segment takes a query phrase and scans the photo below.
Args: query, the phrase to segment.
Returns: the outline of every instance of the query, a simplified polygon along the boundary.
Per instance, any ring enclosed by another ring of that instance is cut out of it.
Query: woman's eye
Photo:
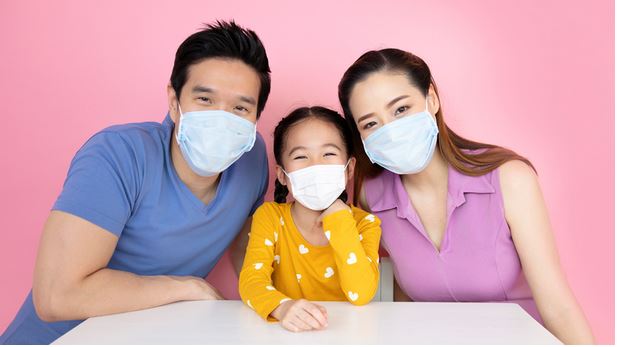
[[[244,108],[246,107],[240,106],[236,106],[235,109],[242,112],[248,112],[248,109]]]
[[[363,127],[364,130],[369,129],[376,125],[377,123],[373,121],[366,123]]]
[[[210,103],[211,102],[210,98],[206,97],[198,97],[199,100],[206,103]]]
[[[399,115],[403,113],[409,109],[409,106],[400,106],[402,107],[398,107],[395,112],[395,115]]]

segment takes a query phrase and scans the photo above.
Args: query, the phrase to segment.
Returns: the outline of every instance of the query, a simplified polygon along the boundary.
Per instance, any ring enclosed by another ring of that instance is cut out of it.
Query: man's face
[[[259,76],[253,68],[238,59],[209,58],[189,67],[187,73],[187,80],[182,88],[180,98],[180,106],[183,113],[192,111],[211,110],[224,110],[255,123],[257,118],[257,105],[260,89],[260,81]],[[171,118],[177,125],[180,116],[175,93],[170,85],[168,91]]]

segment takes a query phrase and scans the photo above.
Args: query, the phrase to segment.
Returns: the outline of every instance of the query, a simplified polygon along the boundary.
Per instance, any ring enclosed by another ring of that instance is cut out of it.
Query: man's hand
[[[215,287],[211,285],[203,279],[198,277],[188,276],[168,276],[171,278],[179,282],[186,290],[186,300],[226,300],[223,296]]]

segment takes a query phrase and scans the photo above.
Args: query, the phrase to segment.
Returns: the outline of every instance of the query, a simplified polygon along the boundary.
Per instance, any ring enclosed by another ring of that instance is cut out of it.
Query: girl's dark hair
[[[257,117],[259,117],[264,108],[270,92],[271,84],[269,64],[265,49],[260,39],[254,31],[241,27],[233,21],[220,21],[207,25],[206,28],[189,36],[178,48],[175,57],[170,82],[179,101],[181,91],[188,78],[188,70],[190,66],[209,58],[238,59],[253,68],[259,76],[260,82],[260,90],[257,105]]]
[[[359,131],[350,109],[349,100],[353,87],[373,73],[385,71],[405,74],[411,84],[422,91],[423,95],[427,97],[431,84],[434,88],[435,94],[439,97],[437,86],[426,63],[419,57],[411,53],[397,49],[389,48],[376,51],[369,51],[364,54],[350,66],[344,74],[338,86],[338,96],[346,119],[351,130],[355,148],[356,166],[354,173],[354,203],[358,204],[360,189],[366,177],[375,177],[384,170],[381,166],[371,163],[364,150]],[[508,149],[499,146],[472,141],[459,136],[446,125],[441,106],[435,116],[439,132],[437,143],[440,153],[451,166],[461,173],[472,176],[480,176],[490,172],[506,162],[512,160],[521,160],[535,170],[533,166],[529,160]]]
[[[284,168],[282,164],[282,157],[286,142],[289,129],[301,122],[312,118],[321,120],[333,124],[338,131],[345,145],[348,157],[353,156],[353,151],[352,136],[349,128],[344,118],[337,112],[327,108],[319,106],[303,107],[295,109],[279,122],[274,131],[274,144],[273,142],[275,160],[277,164]],[[278,203],[285,203],[289,192],[288,188],[276,179],[275,182],[274,201]],[[345,190],[338,198],[347,203],[348,196]]]

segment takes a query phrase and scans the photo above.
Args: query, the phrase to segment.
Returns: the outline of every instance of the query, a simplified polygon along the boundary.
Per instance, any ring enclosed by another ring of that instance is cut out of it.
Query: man
[[[223,299],[204,279],[234,240],[238,246],[234,263],[239,269],[252,213],[263,202],[268,180],[268,164],[263,139],[256,132],[255,124],[265,105],[270,89],[270,70],[265,49],[256,34],[231,22],[216,22],[186,39],[178,48],[168,88],[169,113],[162,123],[136,123],[109,127],[96,134],[86,142],[73,159],[62,192],[55,203],[44,227],[36,262],[33,288],[14,320],[0,338],[0,343],[17,344],[22,343],[49,344],[88,317],[144,309],[183,300]]]

